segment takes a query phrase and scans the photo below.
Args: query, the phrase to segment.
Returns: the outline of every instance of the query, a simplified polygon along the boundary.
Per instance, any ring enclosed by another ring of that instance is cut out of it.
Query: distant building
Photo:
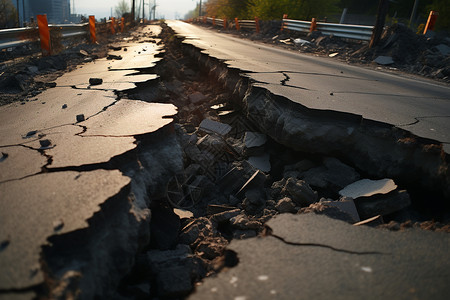
[[[39,14],[46,14],[49,23],[58,24],[69,23],[71,18],[70,4],[70,0],[12,0],[13,4],[17,7],[19,13],[20,25],[24,27],[24,22],[29,23],[32,19],[36,21],[36,16]]]

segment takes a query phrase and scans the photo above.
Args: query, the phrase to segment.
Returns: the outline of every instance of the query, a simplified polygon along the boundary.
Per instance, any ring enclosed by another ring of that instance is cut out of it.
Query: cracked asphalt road
[[[283,96],[308,108],[321,111],[329,110],[355,114],[365,119],[378,121],[403,128],[420,137],[431,139],[442,143],[445,151],[450,154],[450,121],[450,87],[423,78],[403,76],[345,64],[329,58],[310,56],[287,50],[238,38],[177,21],[169,21],[168,25],[179,35],[185,38],[185,43],[194,45],[210,56],[225,62],[229,67],[239,69],[255,82],[255,86],[266,88],[274,94]]]
[[[103,164],[137,147],[137,137],[154,133],[173,122],[172,116],[177,113],[176,107],[170,104],[150,103],[138,100],[120,99],[118,92],[137,87],[136,83],[146,82],[158,78],[153,74],[139,74],[139,70],[152,68],[160,58],[154,57],[162,49],[153,42],[142,40],[135,42],[124,42],[121,51],[115,51],[111,54],[123,56],[121,60],[98,59],[58,78],[55,88],[46,90],[31,101],[24,104],[16,103],[0,107],[0,220],[0,297],[10,297],[5,292],[21,292],[28,298],[30,289],[43,284],[47,275],[42,260],[42,250],[44,246],[51,246],[49,239],[54,236],[77,232],[89,227],[93,216],[102,210],[103,205],[120,194],[124,205],[129,205],[128,195],[122,195],[122,191],[130,189],[132,179],[113,167],[105,170]],[[89,78],[103,78],[102,85],[89,86]],[[140,212],[132,205],[138,225]],[[79,114],[84,114],[84,121],[76,122]]]
[[[283,214],[275,217],[266,224],[271,229],[271,233],[264,237],[241,240],[233,240],[227,248],[235,252],[239,260],[238,265],[204,281],[189,299],[353,299],[446,299],[450,290],[448,279],[450,275],[450,264],[447,258],[450,245],[450,236],[444,233],[433,233],[416,230],[397,232],[379,230],[368,227],[351,226],[342,221],[332,219],[322,215],[308,214],[295,215]]]

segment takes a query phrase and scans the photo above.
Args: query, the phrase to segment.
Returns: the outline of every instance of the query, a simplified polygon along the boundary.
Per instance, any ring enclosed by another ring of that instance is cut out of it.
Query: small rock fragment
[[[376,194],[386,194],[396,189],[398,187],[392,179],[386,179],[376,180],[362,179],[351,184],[347,186],[343,189],[339,191],[339,194],[344,197],[350,197],[354,199],[361,197],[369,197]]]
[[[51,141],[47,139],[43,139],[45,140],[39,140],[39,142],[42,148],[45,148],[50,146],[51,145]]]
[[[84,50],[80,50],[79,53],[84,56],[89,56],[88,52]]]
[[[359,222],[360,218],[358,212],[354,203],[353,199],[348,197],[348,198],[344,197],[338,201],[322,201],[320,202],[324,205],[337,207],[338,208],[349,215],[353,218],[354,222]]]
[[[62,109],[66,109],[68,107],[67,104],[63,104],[62,107]]]
[[[204,131],[208,133],[216,133],[222,136],[226,135],[227,134],[231,131],[231,126],[227,124],[222,123],[208,119],[204,119],[200,124],[199,129]]]
[[[381,65],[389,65],[394,63],[393,59],[391,58],[393,57],[387,56],[379,56],[373,61]]]
[[[38,132],[35,130],[31,131],[29,131],[24,138],[28,138],[33,136]]]
[[[89,80],[89,84],[92,85],[99,85],[103,83],[103,80],[100,78],[90,78]]]
[[[307,206],[317,201],[318,196],[317,192],[313,191],[309,185],[305,181],[292,178],[289,178],[286,182],[285,186],[283,188],[282,193],[290,195],[292,200],[298,205],[303,206]]]
[[[81,122],[85,121],[85,117],[84,114],[80,114],[76,116],[76,118],[77,122]]]
[[[244,142],[246,147],[249,148],[258,147],[262,146],[266,143],[267,139],[266,135],[261,133],[255,132],[246,132],[244,136]]]
[[[275,206],[276,209],[281,213],[294,213],[295,211],[295,205],[293,201],[289,197],[285,197],[281,199],[280,199]]]
[[[248,162],[254,167],[264,172],[270,172],[271,168],[270,160],[270,156],[269,154],[265,154],[260,156],[255,156],[249,157]]]

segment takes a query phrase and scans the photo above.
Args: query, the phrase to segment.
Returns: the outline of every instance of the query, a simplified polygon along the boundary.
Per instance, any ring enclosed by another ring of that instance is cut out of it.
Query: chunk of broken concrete
[[[361,221],[353,199],[348,197],[346,197],[336,201],[322,201],[320,202],[324,205],[331,206],[339,208],[340,210],[346,213],[352,217],[353,221],[353,223]]]
[[[230,125],[222,123],[208,119],[204,119],[200,124],[199,129],[205,132],[210,133],[215,133],[224,136],[229,133],[232,129]]]
[[[297,205],[302,206],[308,206],[313,203],[317,201],[318,196],[317,192],[312,190],[310,186],[305,181],[292,178],[288,178],[286,183],[282,190],[282,193],[290,195],[292,199]]]
[[[207,97],[203,94],[199,92],[195,92],[195,93],[189,95],[189,99],[192,104],[198,104],[207,100]]]
[[[271,168],[270,160],[270,156],[269,154],[265,154],[260,156],[255,156],[249,157],[248,162],[255,168],[267,173],[268,172],[270,172]]]
[[[303,214],[304,213],[312,213],[324,215],[331,218],[344,221],[350,223],[354,223],[354,219],[347,213],[335,206],[331,206],[327,205],[322,202],[316,202],[307,207],[300,209],[299,213]]]
[[[295,205],[293,201],[289,197],[285,197],[281,199],[280,199],[275,206],[276,209],[281,213],[294,213],[295,211]]]
[[[90,78],[89,80],[89,84],[92,85],[101,85],[103,83],[103,79],[101,78]]]
[[[244,141],[245,147],[250,148],[263,146],[266,143],[267,139],[266,135],[261,133],[255,132],[246,132],[244,136]]]
[[[360,176],[353,168],[343,163],[335,158],[325,158],[323,162],[324,165],[322,166],[310,169],[308,171],[301,173],[300,178],[306,181],[310,185],[314,187],[331,190],[331,191],[337,192],[349,184],[354,182],[358,180]]]
[[[393,59],[391,58],[393,57],[387,56],[379,56],[373,61],[381,65],[389,65],[394,63]]]
[[[351,184],[347,186],[343,189],[339,191],[339,194],[344,197],[350,197],[354,199],[361,197],[369,197],[376,194],[386,194],[392,192],[398,187],[392,179],[371,180],[367,179],[362,179]]]
[[[370,218],[377,215],[381,215],[384,216],[395,212],[408,207],[411,203],[410,196],[406,190],[401,190],[399,191],[394,191],[387,194],[378,194],[368,197],[360,197],[354,200],[356,207],[361,218],[364,219]]]
[[[293,40],[294,44],[296,45],[300,45],[302,46],[306,44],[310,44],[310,41],[299,38],[297,38]]]

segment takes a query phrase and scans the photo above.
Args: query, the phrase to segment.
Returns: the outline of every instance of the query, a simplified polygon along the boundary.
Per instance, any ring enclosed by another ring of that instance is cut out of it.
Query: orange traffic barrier
[[[282,22],[281,29],[280,31],[283,31],[284,27],[284,22]],[[288,15],[286,14],[284,14],[283,17],[283,19],[287,19]]]
[[[48,25],[47,16],[45,15],[37,15],[37,19],[39,31],[41,47],[42,51],[42,55],[45,56],[51,55],[50,34],[49,28]]]
[[[205,16],[203,16],[203,23],[205,23],[206,25],[207,21],[207,17]]]
[[[213,26],[217,25],[216,24],[215,21],[215,17],[213,17],[213,21],[211,22],[213,22]]]
[[[260,29],[259,18],[257,17],[255,17],[255,28],[257,33],[261,32],[260,31]]]
[[[111,31],[112,32],[110,33],[115,34],[115,18],[113,17],[112,16],[110,25]]]
[[[120,23],[121,31],[122,33],[124,29],[124,24],[125,20],[123,16],[121,19],[121,25]]]
[[[96,43],[96,33],[95,20],[95,16],[89,16],[89,24],[91,39],[92,43]]]
[[[317,23],[315,18],[312,18],[310,29],[310,32],[316,31],[317,29]]]
[[[238,18],[235,18],[235,22],[236,28],[239,32],[240,29],[240,27],[239,23]]]
[[[433,31],[434,29],[435,24],[437,19],[439,15],[439,13],[435,11],[430,11],[430,13],[424,30],[423,34],[427,34],[425,33],[429,30]]]
[[[223,21],[223,28],[226,29],[227,29],[227,21],[226,17]]]

